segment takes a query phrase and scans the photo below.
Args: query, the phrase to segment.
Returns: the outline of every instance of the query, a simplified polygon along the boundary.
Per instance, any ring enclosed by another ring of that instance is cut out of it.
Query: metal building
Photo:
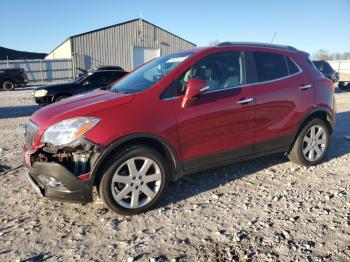
[[[65,58],[72,59],[75,68],[89,69],[102,65],[118,65],[129,71],[138,66],[156,57],[174,52],[180,50],[192,48],[197,45],[169,32],[143,19],[135,19],[126,22],[106,27],[70,37],[61,44],[55,49],[47,55],[46,59],[60,59]]]

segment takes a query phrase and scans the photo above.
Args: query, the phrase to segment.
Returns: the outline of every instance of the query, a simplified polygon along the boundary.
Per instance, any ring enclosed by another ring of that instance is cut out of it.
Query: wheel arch
[[[130,145],[142,145],[149,146],[156,150],[163,155],[168,163],[171,163],[170,169],[172,170],[170,180],[176,180],[176,176],[177,170],[181,170],[182,166],[180,161],[174,148],[167,142],[162,138],[158,136],[151,134],[143,133],[126,136],[115,141],[101,154],[95,162],[92,168],[91,175],[92,180],[94,185],[97,185],[100,180],[104,168],[104,164],[108,161],[110,155],[115,153],[120,150]]]
[[[293,141],[288,151],[288,153],[289,153],[293,146],[299,134],[306,124],[312,120],[312,119],[319,118],[323,120],[326,124],[330,133],[330,135],[333,131],[335,123],[335,118],[331,112],[331,111],[325,108],[314,108],[303,117],[296,131],[294,136]]]
[[[59,92],[61,93],[54,94],[52,98],[52,102],[55,102],[57,98],[62,97],[60,96],[64,96],[68,97],[73,95],[71,93],[63,92]]]

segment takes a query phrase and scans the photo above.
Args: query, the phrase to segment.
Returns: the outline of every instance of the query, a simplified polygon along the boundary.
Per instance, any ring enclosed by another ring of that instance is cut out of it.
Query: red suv
[[[51,199],[79,202],[92,202],[94,185],[107,207],[121,214],[135,214],[148,210],[161,198],[170,180],[175,180],[184,175],[216,166],[278,152],[287,154],[294,163],[307,166],[316,165],[323,160],[327,152],[335,120],[333,83],[321,74],[308,58],[308,54],[289,46],[249,43],[233,43],[227,42],[214,47],[192,49],[160,57],[142,66],[119,81],[108,91],[94,91],[83,95],[75,96],[46,107],[34,113],[25,128],[25,146],[24,153],[28,179],[38,192]]]

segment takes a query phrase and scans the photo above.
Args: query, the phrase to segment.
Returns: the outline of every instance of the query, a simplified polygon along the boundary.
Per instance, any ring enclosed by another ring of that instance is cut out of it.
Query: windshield
[[[88,77],[93,74],[93,72],[89,72],[87,73],[82,75],[74,80],[71,81],[75,83],[80,83],[86,79]]]
[[[194,53],[178,53],[176,54],[166,55],[153,60],[137,69],[133,72],[127,75],[119,81],[112,86],[111,90],[116,92],[129,93],[127,94],[139,92],[145,90],[149,88],[153,85],[158,82],[178,65]]]

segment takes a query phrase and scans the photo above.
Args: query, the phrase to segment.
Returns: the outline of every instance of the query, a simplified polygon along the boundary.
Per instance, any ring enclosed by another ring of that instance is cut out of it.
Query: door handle
[[[255,99],[253,98],[250,98],[246,99],[242,99],[237,102],[239,104],[246,104],[255,102]]]
[[[300,86],[299,89],[302,90],[306,90],[312,87],[312,85],[310,84],[306,85],[304,84]]]

